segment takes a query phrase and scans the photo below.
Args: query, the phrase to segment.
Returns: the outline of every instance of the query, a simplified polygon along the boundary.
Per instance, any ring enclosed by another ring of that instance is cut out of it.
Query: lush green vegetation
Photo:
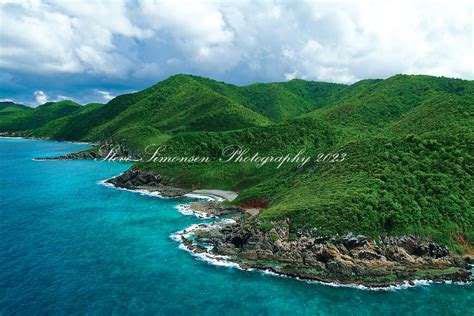
[[[82,107],[77,111],[75,111],[68,115],[49,121],[45,124],[40,127],[29,133],[31,136],[47,138],[58,139],[62,139],[61,134],[65,127],[74,123],[70,123],[80,118],[85,114],[101,108],[105,104],[97,103],[91,103]]]
[[[307,81],[296,79],[287,82],[273,83],[257,83],[242,87],[238,87],[224,83],[200,77],[193,77],[194,79],[206,84],[209,88],[242,104],[254,111],[261,114],[275,122],[280,122],[325,106],[337,100],[340,93],[347,87],[346,85],[320,82]]]
[[[260,217],[270,220],[291,217],[294,229],[316,227],[321,235],[348,232],[361,233],[373,236],[389,234],[414,234],[431,237],[460,251],[472,251],[474,218],[472,181],[474,125],[474,82],[449,78],[398,75],[385,80],[364,80],[348,86],[344,85],[295,80],[282,83],[256,84],[240,87],[195,76],[177,75],[140,92],[117,97],[105,105],[93,105],[55,119],[33,123],[20,117],[30,117],[41,108],[3,115],[0,106],[0,131],[25,130],[30,135],[62,139],[102,141],[108,139],[125,144],[133,152],[149,158],[144,152],[148,144],[163,144],[167,146],[162,156],[211,156],[210,163],[179,164],[144,162],[133,167],[149,169],[171,177],[178,185],[189,188],[214,188],[238,190],[240,195],[234,203],[265,208]],[[259,167],[252,163],[225,163],[219,160],[222,149],[230,145],[238,145],[248,149],[250,155],[257,152],[262,156],[282,156],[304,150],[303,156],[311,156],[312,160],[301,168],[290,162],[277,169],[275,162]],[[318,153],[348,154],[343,162],[315,161]]]
[[[21,112],[23,112],[31,110],[31,108],[27,106],[8,101],[4,102],[0,102],[0,117],[14,115],[12,114],[17,114]]]
[[[255,126],[267,125],[271,123],[269,119],[231,99],[214,91],[191,76],[177,75],[170,78],[142,91],[117,97],[104,106],[75,117],[58,130],[54,129],[49,130],[50,135],[60,139],[76,139],[96,141],[111,137],[118,132],[124,135],[124,130],[151,129],[174,134],[183,131],[208,131],[229,130]],[[37,132],[33,131],[32,136]]]
[[[65,101],[53,102],[48,102],[30,110],[25,109],[25,106],[16,106],[17,111],[9,111],[4,115],[0,115],[0,132],[4,132],[21,131],[40,127],[47,123],[56,119],[64,117],[82,110],[82,106],[70,100],[63,100]]]

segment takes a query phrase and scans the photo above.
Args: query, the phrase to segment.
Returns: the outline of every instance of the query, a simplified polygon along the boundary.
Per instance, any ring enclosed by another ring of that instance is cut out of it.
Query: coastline
[[[226,200],[231,201],[237,197],[237,192],[207,189],[193,190],[180,189],[170,178],[145,170],[132,168],[118,175],[98,182],[105,186],[160,198],[176,198],[181,197],[196,198],[205,201],[180,204],[175,208],[184,215],[192,215],[200,219],[214,219],[211,223],[193,225],[185,230],[172,235],[172,239],[180,242],[180,248],[184,249],[201,259],[216,265],[228,266],[251,271],[255,270],[308,281],[341,286],[376,288],[399,287],[406,283],[411,286],[417,282],[443,282],[472,281],[472,276],[468,276],[468,270],[459,257],[452,257],[448,250],[432,242],[417,246],[421,254],[407,253],[408,249],[395,243],[388,254],[382,251],[374,240],[367,243],[365,236],[356,236],[348,235],[342,237],[358,244],[362,239],[363,249],[353,254],[350,246],[338,245],[334,241],[342,236],[314,237],[312,241],[319,239],[314,245],[320,252],[322,247],[328,258],[312,253],[310,257],[306,258],[307,254],[291,248],[295,243],[304,245],[312,236],[298,236],[296,240],[289,240],[289,226],[287,222],[276,223],[270,232],[254,227],[252,231],[239,232],[236,236],[231,235],[244,226],[250,226],[257,220],[259,226],[263,225],[258,219],[259,210],[239,207],[225,207],[220,203]],[[52,158],[47,158],[38,160],[63,159],[86,159],[95,158],[85,151]],[[274,230],[279,227],[286,227],[287,232],[278,236]],[[234,238],[246,241],[241,244],[232,245]],[[392,270],[395,266],[396,273],[384,271],[386,269]],[[212,231],[215,236],[211,238],[206,234]],[[244,245],[250,237],[253,241],[248,245]],[[282,258],[280,250],[288,251]],[[197,247],[192,241],[197,241],[201,244]],[[229,223],[229,217],[237,216]],[[401,241],[405,240],[408,236],[401,236]],[[228,227],[222,227],[221,223],[226,223]],[[368,279],[360,277],[369,274]],[[383,274],[379,272],[381,263]],[[282,239],[286,246],[282,248]],[[199,235],[205,230],[204,236]]]
[[[371,266],[367,267],[363,261],[357,261],[353,267],[361,271],[359,276],[342,274],[345,270],[344,264],[349,263],[347,256],[338,252],[333,253],[334,259],[327,259],[327,264],[336,269],[330,268],[329,274],[327,269],[314,269],[315,265],[310,268],[299,263],[295,266],[291,256],[286,254],[283,260],[273,257],[260,258],[260,250],[256,251],[257,255],[251,250],[239,251],[230,250],[225,242],[226,237],[239,240],[237,236],[229,234],[229,230],[240,225],[248,226],[244,217],[208,223],[196,224],[172,235],[171,238],[179,242],[181,247],[199,258],[212,264],[219,260],[218,265],[234,267],[247,271],[258,271],[293,278],[304,281],[326,284],[335,286],[354,287],[370,289],[384,289],[412,287],[418,284],[441,283],[451,283],[468,284],[473,281],[468,270],[458,269],[449,256],[440,259],[428,258],[428,266],[424,265],[417,266],[406,262],[398,266],[390,263],[393,269],[401,269],[400,273],[386,275],[384,274],[378,275],[381,263],[387,263],[387,259],[383,258],[371,261]],[[330,257],[328,250],[337,248],[331,243],[320,245],[326,255]],[[258,244],[257,249],[270,242],[264,240],[260,242],[253,241],[248,244]],[[325,265],[318,262],[314,262],[320,265]],[[305,236],[300,240],[306,240]],[[346,260],[340,260],[346,256]],[[450,271],[446,275],[444,271]],[[398,278],[392,279],[395,275]]]
[[[196,252],[183,241],[183,238],[191,237],[194,231],[206,224],[193,224],[187,228],[170,235],[171,239],[179,243],[179,248],[189,253],[197,259],[212,265],[238,269],[238,270],[250,272],[257,272],[278,277],[288,278],[312,284],[319,284],[332,287],[337,287],[352,288],[361,290],[376,291],[390,291],[407,289],[419,286],[426,286],[431,284],[440,283],[462,285],[470,285],[472,281],[435,280],[421,279],[410,281],[405,280],[399,283],[375,285],[368,285],[361,283],[341,283],[334,280],[322,279],[307,277],[296,274],[292,274],[274,270],[268,267],[246,267],[232,261],[229,256],[218,255],[208,252]],[[223,219],[229,223],[232,219]]]
[[[173,234],[169,237],[179,243],[179,248],[185,250],[198,259],[214,265],[230,267],[246,271],[257,271],[282,277],[288,277],[307,282],[316,283],[337,287],[348,287],[371,290],[388,290],[409,288],[418,285],[425,285],[433,283],[445,283],[468,284],[472,283],[472,277],[467,276],[466,271],[457,273],[446,274],[442,273],[438,276],[429,275],[429,277],[411,278],[401,275],[401,279],[371,282],[356,280],[350,280],[338,277],[322,277],[296,270],[286,270],[272,264],[262,265],[250,260],[243,260],[237,256],[216,251],[216,244],[206,243],[211,239],[209,235],[216,234],[222,236],[224,230],[228,230],[229,225],[235,227],[240,222],[250,218],[257,218],[252,214],[240,208],[232,209],[228,212],[221,212],[226,208],[221,208],[215,213],[200,209],[204,205],[212,204],[211,210],[230,195],[234,196],[227,191],[213,190],[196,190],[173,196],[161,194],[159,188],[150,190],[150,187],[143,187],[127,188],[112,182],[111,179],[116,179],[124,175],[127,171],[119,175],[99,182],[104,185],[115,188],[152,196],[163,198],[177,197],[182,196],[206,200],[206,202],[195,202],[177,205],[177,210],[184,215],[193,215],[200,219],[213,219],[214,221],[207,223],[196,223],[185,229]],[[221,218],[222,215],[237,216],[230,218]],[[201,245],[197,247],[192,240],[197,240]],[[437,246],[436,251],[444,251],[441,247]],[[196,203],[200,206],[195,208],[192,203]],[[205,231],[203,238],[198,235]],[[438,260],[433,258],[429,263]],[[433,248],[436,244],[430,244]]]
[[[40,140],[51,141],[60,143],[65,142],[65,143],[78,144],[82,144],[94,146],[98,144],[99,143],[89,142],[80,141],[64,140],[57,140],[49,138],[36,137],[20,136],[6,136],[0,135],[0,140],[1,138],[10,139],[16,139],[35,140]]]

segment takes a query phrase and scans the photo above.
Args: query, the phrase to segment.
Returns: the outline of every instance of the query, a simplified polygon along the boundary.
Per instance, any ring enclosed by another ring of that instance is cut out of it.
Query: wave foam
[[[228,256],[218,255],[211,253],[212,247],[211,245],[206,246],[206,252],[197,253],[183,243],[183,238],[186,239],[190,237],[198,230],[209,230],[213,229],[217,226],[224,221],[217,222],[202,224],[194,224],[183,230],[170,235],[170,238],[180,243],[178,247],[183,250],[187,251],[193,256],[200,260],[201,260],[213,265],[239,269],[243,270],[240,265],[234,262],[230,261]],[[231,223],[236,221],[227,219],[225,223]]]
[[[208,213],[204,212],[197,211],[192,209],[189,204],[180,204],[175,207],[178,211],[179,212],[184,215],[193,215],[197,217],[198,218],[203,219],[216,218],[216,216]]]
[[[221,197],[209,194],[210,195],[206,194],[190,193],[188,193],[184,195],[185,197],[201,199],[205,199],[208,201],[216,201],[220,202],[225,200]]]
[[[143,189],[130,189],[114,186],[116,185],[106,182],[109,180],[114,178],[116,177],[112,177],[104,180],[97,181],[97,184],[107,187],[116,189],[135,193],[138,193],[142,195],[156,197],[166,199],[170,197],[161,196],[160,192],[156,191],[150,191]]]
[[[170,235],[170,238],[179,243],[178,248],[186,251],[196,258],[213,265],[238,269],[244,271],[258,271],[264,274],[279,277],[289,278],[305,282],[311,284],[318,284],[326,286],[337,287],[353,288],[361,290],[380,291],[390,291],[401,290],[411,288],[418,286],[427,286],[434,283],[441,283],[461,285],[467,285],[474,282],[455,282],[451,281],[437,282],[430,280],[421,280],[405,281],[398,285],[393,285],[382,287],[372,287],[355,284],[343,284],[332,282],[325,282],[321,281],[304,279],[297,277],[292,277],[266,269],[265,270],[253,268],[243,268],[237,263],[230,261],[228,256],[218,255],[211,253],[212,246],[206,246],[206,252],[196,253],[189,247],[184,244],[183,239],[189,238],[198,230],[210,230],[215,228],[224,224],[232,224],[236,221],[232,219],[224,219],[217,222],[194,224],[185,229]],[[147,190],[139,189],[131,189],[121,188],[107,182],[109,180],[122,174],[103,180],[96,182],[107,187],[121,190],[138,193],[149,196],[164,198],[168,198],[160,195],[159,192],[151,192]],[[216,217],[203,212],[199,212],[191,209],[188,204],[181,204],[176,207],[181,214],[186,215],[194,215],[199,218],[214,218]],[[191,198],[196,198],[221,201],[221,197],[189,193],[184,196]]]

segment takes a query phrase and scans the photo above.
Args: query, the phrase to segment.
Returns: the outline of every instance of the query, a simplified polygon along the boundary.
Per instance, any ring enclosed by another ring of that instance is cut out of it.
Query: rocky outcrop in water
[[[86,150],[88,151],[83,151],[75,153],[72,153],[64,155],[53,157],[40,158],[36,158],[36,160],[79,160],[83,159],[90,160],[96,160],[104,158],[96,151],[92,150]]]
[[[195,252],[207,251],[201,244],[207,243],[212,245],[211,253],[228,256],[230,260],[238,263],[245,268],[266,269],[286,275],[328,282],[336,282],[346,284],[362,284],[370,286],[385,286],[418,279],[467,281],[471,278],[467,263],[457,256],[450,254],[448,249],[433,242],[426,242],[414,236],[386,237],[376,241],[365,236],[348,234],[343,236],[314,237],[309,234],[291,235],[289,220],[273,222],[261,222],[255,218],[243,218],[235,224],[227,224],[217,225],[218,229],[196,229],[192,243],[188,240],[184,243]]]
[[[131,169],[118,176],[108,180],[105,182],[112,184],[117,187],[129,189],[141,189],[153,192],[159,192],[161,196],[170,197],[179,197],[189,192],[187,190],[176,188],[171,180],[167,177],[149,171],[141,170],[135,170]]]

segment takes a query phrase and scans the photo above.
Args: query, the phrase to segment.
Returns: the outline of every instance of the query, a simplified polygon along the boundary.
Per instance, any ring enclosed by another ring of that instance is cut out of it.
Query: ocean
[[[198,259],[180,248],[179,243],[171,238],[174,233],[197,223],[211,221],[180,213],[177,209],[178,205],[192,201],[191,198],[167,199],[103,186],[100,181],[118,174],[130,167],[129,163],[93,161],[36,161],[32,158],[54,156],[87,148],[87,144],[6,138],[0,138],[0,315],[48,315],[57,314],[128,315],[218,315],[417,315],[472,315],[474,311],[474,284],[430,284],[401,289],[371,290],[318,284],[257,272],[242,271],[231,267],[213,265]]]

